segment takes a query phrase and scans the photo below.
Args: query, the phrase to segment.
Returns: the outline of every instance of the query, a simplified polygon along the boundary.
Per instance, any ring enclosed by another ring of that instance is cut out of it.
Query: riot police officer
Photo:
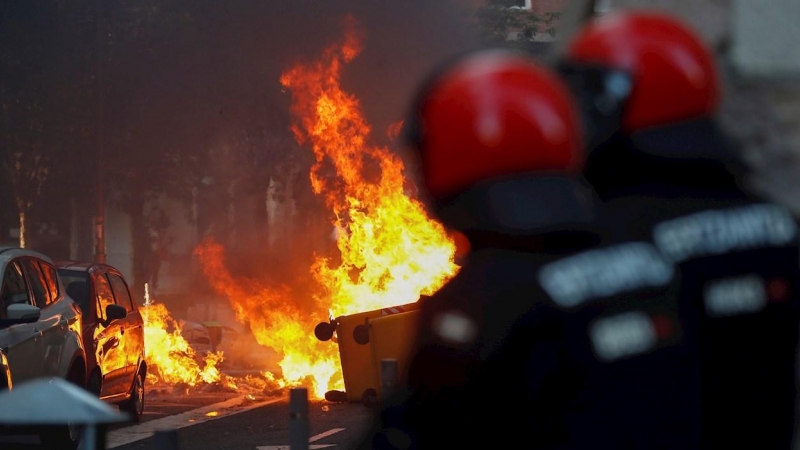
[[[364,448],[462,448],[480,446],[495,448],[697,448],[699,432],[697,358],[677,303],[677,273],[652,245],[645,242],[604,243],[605,233],[596,226],[593,195],[580,177],[584,158],[579,114],[565,86],[549,71],[518,54],[499,50],[474,53],[448,66],[425,86],[409,120],[410,140],[420,156],[424,183],[435,213],[444,224],[463,233],[470,240],[470,252],[457,277],[422,302],[417,343],[403,391],[386,402]]]
[[[571,42],[560,70],[580,99],[594,133],[585,174],[604,203],[611,229],[623,236],[653,241],[682,271],[682,302],[694,309],[703,364],[704,448],[789,448],[794,427],[797,376],[795,365],[798,341],[798,236],[794,218],[782,207],[751,195],[743,187],[745,168],[731,142],[727,140],[714,119],[721,98],[720,83],[714,57],[695,33],[677,19],[659,13],[621,10],[590,21]]]

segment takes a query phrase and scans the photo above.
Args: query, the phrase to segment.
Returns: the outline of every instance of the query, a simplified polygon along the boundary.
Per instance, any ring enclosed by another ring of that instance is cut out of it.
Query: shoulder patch
[[[757,274],[748,274],[746,275],[714,280],[705,285],[703,298],[707,315],[714,317],[722,317],[746,314],[757,313],[766,307],[768,300],[767,288],[764,280]]]
[[[606,317],[596,320],[590,327],[589,334],[595,353],[600,359],[607,362],[651,351],[658,345],[658,333],[649,316],[641,311],[632,311],[610,317]]]

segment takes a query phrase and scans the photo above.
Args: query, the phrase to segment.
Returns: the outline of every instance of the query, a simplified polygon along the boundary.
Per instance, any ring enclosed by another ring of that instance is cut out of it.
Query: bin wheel
[[[356,343],[361,344],[359,345],[364,345],[368,344],[370,340],[369,331],[368,325],[359,325],[354,328],[353,333],[353,337]]]
[[[362,395],[362,403],[366,406],[370,408],[375,408],[378,404],[378,397],[376,389],[369,388],[364,391]]]
[[[318,340],[322,341],[326,341],[330,340],[333,336],[335,329],[334,324],[326,322],[321,322],[314,328],[314,333]]]

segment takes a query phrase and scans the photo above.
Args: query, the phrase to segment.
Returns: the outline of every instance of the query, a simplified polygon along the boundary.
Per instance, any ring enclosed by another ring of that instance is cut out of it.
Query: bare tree
[[[45,151],[42,137],[44,133],[42,122],[38,119],[41,112],[37,104],[16,98],[12,100],[7,99],[2,104],[2,125],[0,135],[2,150],[2,158],[0,162],[3,173],[10,183],[19,219],[19,227],[20,233],[19,240],[21,248],[26,246],[26,219],[27,215],[40,195],[49,171],[49,158]]]

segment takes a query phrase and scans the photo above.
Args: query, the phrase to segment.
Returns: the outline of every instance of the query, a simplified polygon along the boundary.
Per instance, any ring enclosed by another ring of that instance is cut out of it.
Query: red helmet
[[[523,55],[503,50],[484,50],[462,58],[432,79],[420,97],[409,124],[412,143],[420,152],[423,169],[423,180],[430,195],[437,200],[447,199],[484,180],[518,173],[536,171],[580,173],[583,161],[582,135],[579,113],[567,88],[558,77]]]
[[[621,123],[623,131],[630,132],[650,127],[666,125],[692,119],[711,117],[717,108],[720,100],[719,80],[712,53],[691,29],[676,19],[664,14],[638,11],[621,11],[607,14],[588,23],[576,36],[567,49],[567,60],[571,63],[598,65],[623,70],[629,73],[633,81],[633,88],[625,105]]]

